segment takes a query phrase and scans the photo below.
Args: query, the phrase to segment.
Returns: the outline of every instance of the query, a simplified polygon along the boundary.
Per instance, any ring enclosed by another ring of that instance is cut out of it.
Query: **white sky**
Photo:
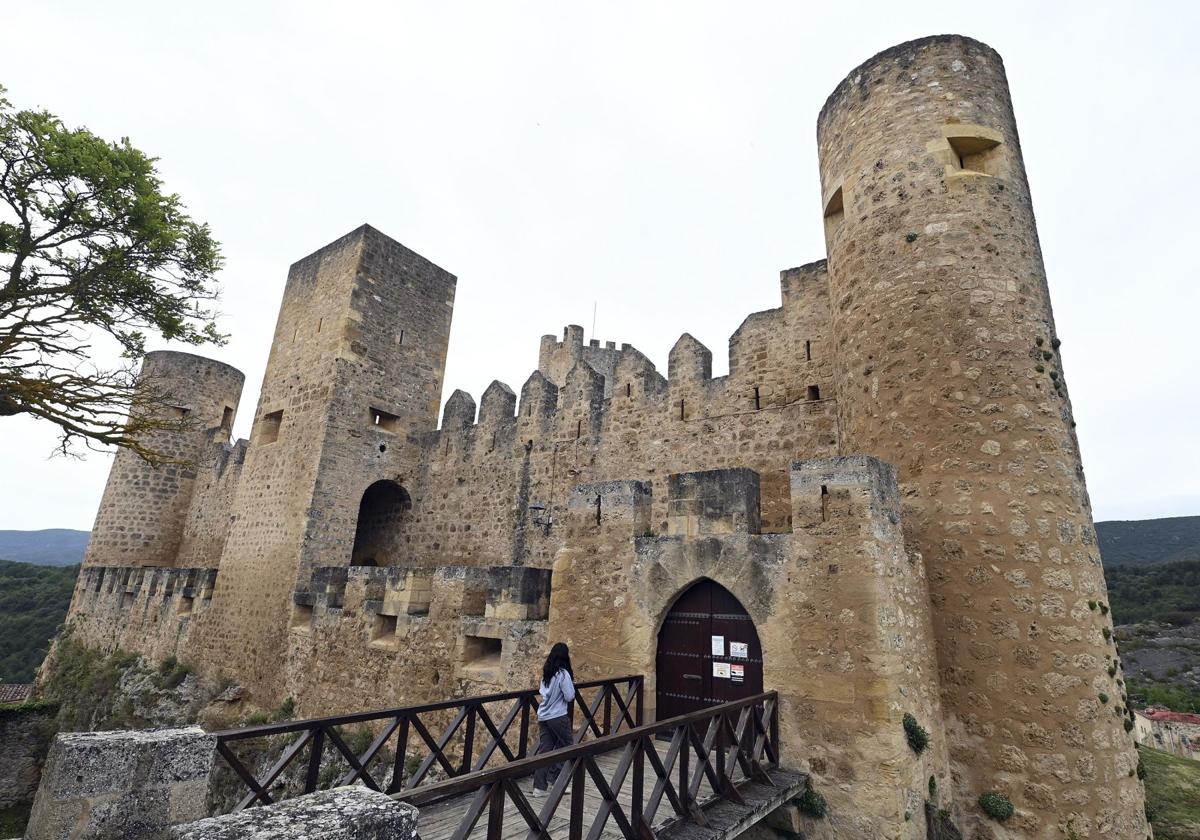
[[[444,398],[458,386],[478,397],[494,377],[518,389],[536,365],[538,337],[577,322],[601,339],[632,342],[665,371],[667,352],[681,332],[690,331],[714,351],[714,373],[725,373],[727,338],[749,312],[779,305],[778,270],[824,257],[815,143],[815,119],[828,93],[856,65],[890,45],[925,35],[956,31],[990,43],[1006,60],[1097,520],[1200,514],[1196,335],[1200,328],[1196,248],[1200,175],[1192,147],[1200,133],[1200,3],[877,3],[533,2],[435,3],[71,2],[0,0],[0,81],[17,107],[40,106],[109,138],[126,135],[160,162],[164,179],[225,245],[223,328],[233,336],[227,347],[200,351],[237,366],[248,375],[235,432],[247,435],[288,265],[366,221],[459,276]],[[0,528],[91,527],[110,458],[51,459],[54,429],[20,418],[0,420]]]

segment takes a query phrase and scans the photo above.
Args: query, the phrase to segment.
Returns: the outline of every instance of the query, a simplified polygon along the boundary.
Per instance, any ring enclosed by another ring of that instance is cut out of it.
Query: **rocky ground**
[[[1200,693],[1200,623],[1179,627],[1156,622],[1140,623],[1116,627],[1116,637],[1125,677],[1163,683]]]

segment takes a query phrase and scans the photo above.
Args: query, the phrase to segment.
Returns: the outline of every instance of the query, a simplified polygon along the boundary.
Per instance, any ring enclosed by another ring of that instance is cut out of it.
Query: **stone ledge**
[[[396,802],[386,795],[363,787],[341,787],[300,797],[267,807],[254,808],[233,814],[205,819],[175,827],[168,836],[174,840],[239,840],[244,837],[258,840],[409,840],[416,838],[418,810],[410,805]]]

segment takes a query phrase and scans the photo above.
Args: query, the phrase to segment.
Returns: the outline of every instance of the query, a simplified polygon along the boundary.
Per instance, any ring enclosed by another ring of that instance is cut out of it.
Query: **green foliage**
[[[1160,706],[1176,711],[1200,714],[1200,692],[1185,686],[1146,680],[1130,677],[1128,687],[1131,697],[1139,704],[1149,706]]]
[[[168,395],[140,395],[128,424],[122,408],[134,399],[135,362],[144,355],[147,332],[191,345],[223,342],[212,307],[218,293],[213,278],[221,266],[220,251],[207,226],[190,219],[178,196],[164,192],[153,159],[125,139],[111,143],[82,128],[70,129],[48,111],[14,110],[0,87],[0,197],[6,212],[0,219],[0,403],[0,416],[27,414],[60,426],[60,450],[69,452],[75,444],[127,447],[158,463],[172,460],[138,442],[145,431],[180,425],[155,410],[170,402]],[[129,363],[117,369],[97,369],[91,362],[90,335],[105,334],[120,345]]]
[[[827,811],[826,799],[809,785],[801,796],[795,799],[794,803],[800,812],[817,819],[825,818]]]
[[[1142,749],[1139,747],[1138,760],[1136,770],[1136,777],[1141,780],[1145,780],[1147,776],[1147,772]]]
[[[275,720],[289,720],[293,718],[295,711],[295,702],[293,697],[288,696],[275,711],[273,716]]]
[[[1187,516],[1135,521],[1113,521],[1096,523],[1097,538],[1106,571],[1128,566],[1144,567],[1179,561],[1194,560],[1200,561],[1200,516]],[[1120,623],[1127,623],[1133,619],[1123,617],[1117,600],[1113,597],[1111,603]]]
[[[1099,701],[1103,704],[1107,704],[1109,700],[1109,696],[1103,692],[1099,692],[1098,697]]]
[[[1010,799],[1004,794],[990,790],[980,795],[978,803],[982,811],[990,818],[1002,822],[1010,818],[1014,812],[1014,807]]]
[[[60,728],[69,731],[101,729],[142,728],[150,723],[135,716],[129,697],[117,704],[118,693],[114,691],[123,675],[131,669],[142,667],[140,656],[120,650],[107,654],[84,646],[67,633],[59,637],[55,650],[52,667],[42,692],[44,698],[60,705],[58,720]]]
[[[1102,634],[1106,640],[1110,640],[1112,636],[1112,630],[1108,627],[1102,627]]]
[[[1087,603],[1089,610],[1095,611],[1097,608],[1097,602],[1093,600],[1089,600]]]
[[[51,640],[67,613],[79,567],[48,567],[0,560],[0,682],[27,683],[33,680],[37,668],[45,657]]]
[[[918,755],[922,753],[927,747],[929,743],[929,736],[927,731],[920,725],[915,717],[910,713],[905,713],[903,717],[902,723],[909,746]]]
[[[359,756],[363,755],[370,746],[374,738],[374,734],[368,726],[361,725],[356,728],[344,738],[345,742],[352,752]]]
[[[1107,568],[1105,575],[1108,586],[1114,623],[1127,624],[1145,621],[1161,621],[1183,626],[1200,619],[1200,559],[1145,567],[1121,566]]]
[[[911,232],[906,234],[905,241],[910,244],[916,241],[918,237],[918,233]]]
[[[1062,341],[1056,337],[1051,339],[1051,347],[1056,350],[1061,347]]]

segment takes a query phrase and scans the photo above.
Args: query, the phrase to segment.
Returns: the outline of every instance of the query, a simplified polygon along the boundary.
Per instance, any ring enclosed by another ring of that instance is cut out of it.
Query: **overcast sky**
[[[199,351],[233,364],[248,376],[235,432],[248,434],[288,265],[366,221],[459,277],[444,396],[462,387],[478,398],[493,378],[518,389],[536,365],[539,336],[575,322],[599,339],[633,343],[665,372],[668,349],[687,330],[713,350],[715,375],[727,372],[726,340],[748,313],[779,305],[778,270],[824,257],[814,126],[824,99],[850,69],[890,45],[929,34],[958,32],[992,44],[1006,61],[1096,519],[1200,514],[1197,232],[1200,173],[1193,147],[1200,133],[1200,3],[646,3],[440,3],[73,2],[0,0],[0,81],[17,107],[42,107],[108,138],[125,137],[160,161],[162,177],[224,245],[222,327],[233,336],[226,347]],[[110,458],[50,459],[55,430],[30,420],[0,418],[0,528],[91,527]]]

